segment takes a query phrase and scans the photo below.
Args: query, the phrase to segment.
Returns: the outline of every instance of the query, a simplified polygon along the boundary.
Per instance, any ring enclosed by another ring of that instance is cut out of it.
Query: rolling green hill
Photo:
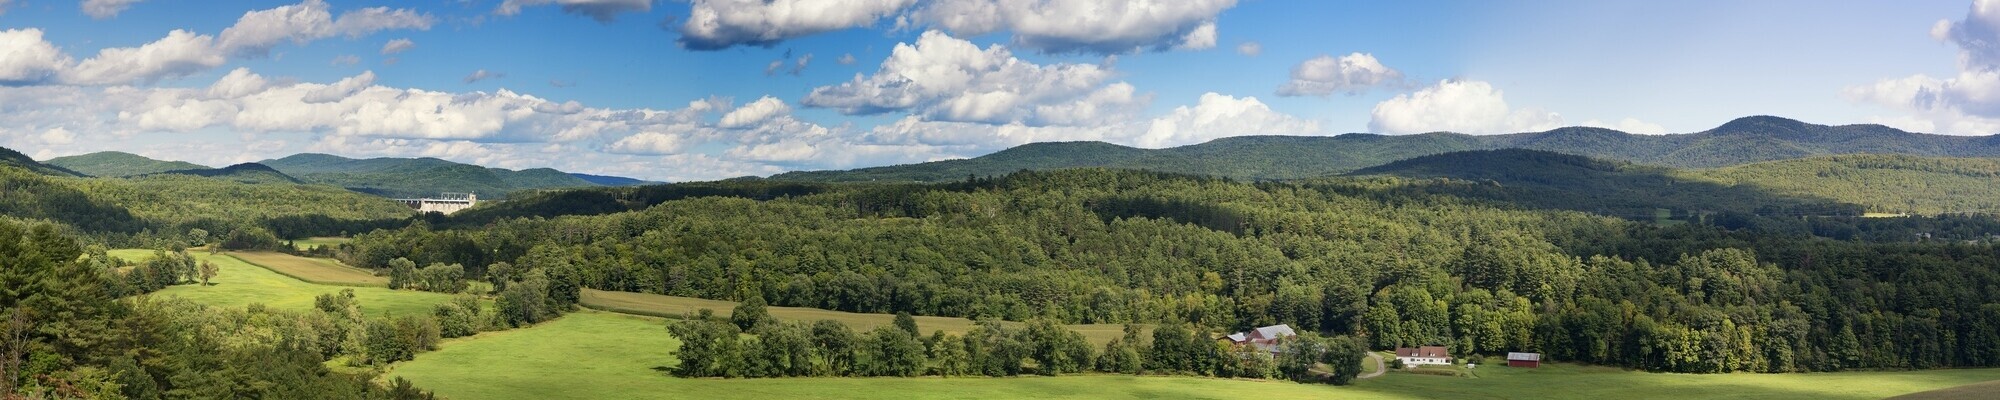
[[[1883,153],[1945,157],[2000,157],[2000,136],[1968,137],[1912,133],[1878,125],[1823,126],[1776,117],[1744,117],[1703,132],[1667,135],[1637,135],[1603,128],[1571,127],[1539,132],[1484,136],[1443,133],[1397,136],[1350,134],[1329,137],[1255,136],[1230,137],[1200,144],[1164,149],[1141,149],[1096,142],[1035,143],[976,158],[842,171],[815,171],[778,174],[770,179],[809,181],[956,181],[970,175],[995,176],[1017,171],[1088,167],[1132,168],[1248,179],[1299,179],[1343,173],[1414,157],[1466,150],[1531,149],[1678,168],[1707,168],[1836,154]]]
[[[502,198],[511,192],[528,189],[599,186],[598,184],[553,169],[541,168],[518,171],[464,164],[433,158],[389,158],[355,159],[323,154],[300,154],[278,159],[259,162],[306,182],[330,184],[361,192],[390,197],[416,197],[433,196],[441,192],[476,192],[485,198]]]
[[[178,170],[143,175],[139,176],[170,175],[183,175],[196,176],[220,179],[252,184],[269,183],[299,184],[304,182],[264,165],[255,163],[244,163],[217,169],[200,169]]]
[[[1355,171],[1350,176],[1411,178],[1418,180],[1399,182],[1399,189],[1492,200],[1532,208],[1573,210],[1640,220],[1657,218],[1663,208],[1678,217],[1719,212],[1733,212],[1767,214],[1858,215],[1859,208],[1807,192],[1777,193],[1756,186],[1728,184],[1685,177],[1674,169],[1536,150],[1504,149],[1457,152],[1419,157]]]
[[[1797,196],[1815,196],[1863,206],[1868,212],[1930,214],[1971,212],[1984,213],[2000,213],[2000,160],[1985,158],[1942,158],[1899,155],[1842,155],[1756,163],[1713,169],[1684,171],[1678,175],[1715,182],[1720,184],[1756,187],[1773,193]]]
[[[23,169],[34,173],[58,176],[80,176],[84,174],[62,167],[49,165],[37,161],[19,152],[10,149],[0,148],[0,166],[11,166]]]
[[[130,153],[110,151],[54,158],[46,161],[46,164],[58,166],[93,176],[102,177],[122,177],[174,171],[210,169],[209,167],[186,162],[158,160]]]

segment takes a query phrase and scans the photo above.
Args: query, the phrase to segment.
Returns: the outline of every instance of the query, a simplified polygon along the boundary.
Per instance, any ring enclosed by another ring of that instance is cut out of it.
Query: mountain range
[[[389,197],[417,197],[434,196],[441,192],[461,192],[478,193],[488,199],[504,198],[511,192],[522,190],[573,187],[640,185],[651,182],[631,178],[567,173],[547,168],[512,170],[458,163],[434,158],[388,158],[356,159],[324,154],[299,154],[282,158],[216,168],[180,161],[158,160],[130,153],[110,151],[54,158],[40,163],[11,150],[0,151],[0,164],[11,164],[49,175],[111,177],[137,177],[172,174],[211,177],[247,183],[307,183],[328,184],[366,193]]]
[[[1339,174],[1422,156],[1469,150],[1531,149],[1675,168],[1706,168],[1827,155],[1877,153],[1948,157],[2000,157],[2000,135],[1975,137],[1914,133],[1874,124],[1832,126],[1812,124],[1779,117],[1755,116],[1736,119],[1710,130],[1686,134],[1642,135],[1601,128],[1569,127],[1540,132],[1477,136],[1445,132],[1410,135],[1347,134],[1335,136],[1238,136],[1192,145],[1161,149],[1141,149],[1100,142],[1054,142],[1027,144],[976,158],[838,171],[809,171],[778,174],[769,179],[832,182],[861,181],[951,181],[973,176],[996,176],[1016,171],[1087,167],[1130,168],[1258,180],[1307,178]]]

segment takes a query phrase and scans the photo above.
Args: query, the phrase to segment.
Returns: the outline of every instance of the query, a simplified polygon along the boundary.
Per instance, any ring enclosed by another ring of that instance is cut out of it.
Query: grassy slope
[[[212,286],[188,285],[175,286],[156,292],[153,296],[175,296],[210,305],[235,308],[258,302],[277,309],[310,310],[317,295],[349,289],[354,290],[363,312],[371,316],[404,315],[415,313],[430,313],[435,305],[450,301],[451,295],[437,293],[414,291],[394,291],[384,288],[318,285],[297,280],[245,262],[229,255],[210,255],[205,252],[190,252],[199,260],[214,262],[219,268],[219,274],[214,278]]]
[[[674,318],[706,308],[714,311],[719,315],[728,316],[737,302],[626,292],[614,292],[585,289],[580,300],[584,306],[601,310],[640,315]],[[857,331],[866,331],[893,324],[894,314],[857,313],[798,307],[769,307],[768,310],[773,317],[786,321],[811,322],[821,320],[834,320],[847,325]],[[926,334],[939,330],[960,335],[976,327],[974,321],[964,318],[924,316],[915,316],[920,331]],[[1093,343],[1100,345],[1123,335],[1123,324],[1080,324],[1066,326],[1083,334]]]
[[[344,265],[335,260],[300,257],[282,253],[270,252],[239,252],[230,254],[243,261],[267,268],[289,277],[316,284],[342,286],[387,287],[388,278],[377,276],[369,271]]]
[[[1535,398],[1546,399],[1670,399],[1695,398],[1790,399],[1870,399],[2000,379],[2000,369],[1794,374],[1731,374],[1709,375],[1640,373],[1608,368],[1553,364],[1540,369],[1481,368],[1476,379],[1394,373],[1341,388],[1288,382],[1101,375],[1001,378],[808,378],[737,380],[672,378],[662,371],[676,362],[670,353],[679,344],[664,331],[664,320],[598,312],[581,312],[534,327],[447,341],[440,349],[395,366],[387,375],[404,377],[445,397],[463,399],[778,398],[1253,398],[1449,399]]]
[[[1093,376],[996,378],[812,378],[748,380],[694,379],[673,378],[660,369],[676,363],[670,352],[680,344],[666,333],[663,320],[597,312],[581,312],[532,328],[482,334],[471,338],[448,341],[437,351],[418,355],[416,360],[399,364],[387,375],[404,377],[444,397],[459,399],[606,399],[675,398],[819,398],[1081,398],[1104,399],[1133,398],[1298,398],[1334,396],[1363,399],[1400,397],[1327,387],[1274,382],[1168,377]]]
[[[98,177],[121,177],[180,170],[208,169],[209,167],[181,161],[163,161],[125,152],[106,151],[81,155],[60,157],[47,160],[45,164],[61,167]]]

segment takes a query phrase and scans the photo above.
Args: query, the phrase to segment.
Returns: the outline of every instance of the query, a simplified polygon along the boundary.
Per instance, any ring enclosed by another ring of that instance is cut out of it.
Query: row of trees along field
[[[338,355],[370,356],[382,353],[365,350],[371,342],[402,342],[407,336],[377,334],[370,322],[362,321],[352,302],[302,313],[251,307],[247,309],[214,308],[182,300],[127,296],[174,284],[193,284],[204,273],[184,254],[161,253],[157,258],[138,265],[122,279],[113,271],[129,266],[47,224],[22,223],[0,218],[0,305],[0,396],[27,398],[136,398],[423,399],[431,396],[398,379],[387,388],[371,383],[373,376],[332,371],[324,363]]]
[[[860,334],[840,322],[828,320],[812,323],[775,321],[766,314],[762,298],[752,298],[736,308],[728,319],[718,318],[707,308],[669,324],[669,331],[682,342],[674,354],[680,361],[672,373],[688,377],[911,376],[1012,376],[1028,373],[1054,375],[1093,371],[1130,374],[1189,374],[1220,377],[1281,378],[1346,385],[1361,371],[1364,345],[1348,337],[1322,338],[1313,332],[1283,340],[1278,354],[1249,346],[1234,346],[1215,340],[1203,330],[1170,323],[1153,330],[1149,341],[1137,325],[1126,325],[1123,336],[1108,343],[1099,352],[1080,335],[1049,319],[1036,319],[1018,328],[987,319],[962,336],[936,331],[926,337],[909,314],[898,314],[894,323]]]
[[[1996,232],[1984,217],[1877,220],[1740,215],[1723,223],[1658,226],[1574,212],[1525,210],[1510,204],[1393,188],[1422,183],[1387,179],[1293,183],[1255,183],[1131,171],[1068,170],[926,185],[790,186],[784,195],[755,200],[735,197],[618,198],[640,192],[567,193],[518,200],[474,225],[445,221],[359,235],[336,253],[351,265],[385,268],[392,259],[463,265],[467,277],[487,277],[499,270],[542,270],[551,287],[579,287],[731,300],[766,298],[773,304],[849,311],[1073,323],[1189,323],[1211,333],[1285,322],[1306,331],[1366,338],[1372,348],[1442,343],[1460,354],[1541,351],[1553,358],[1664,371],[1828,371],[1852,368],[1920,368],[2000,365],[2000,253],[1991,241],[1965,242]],[[541,217],[574,199],[625,201],[599,215]],[[772,193],[770,182],[702,183],[703,190]],[[1934,240],[1918,241],[1912,233],[1939,229]],[[1817,234],[1842,233],[1840,241]]]

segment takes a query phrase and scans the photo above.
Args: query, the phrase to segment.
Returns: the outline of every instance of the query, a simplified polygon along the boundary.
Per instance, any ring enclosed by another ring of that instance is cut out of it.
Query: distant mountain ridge
[[[306,182],[335,185],[361,192],[390,197],[418,197],[433,196],[441,192],[462,192],[477,193],[483,198],[504,198],[508,193],[520,190],[573,187],[601,186],[596,183],[549,168],[528,169],[520,171],[458,163],[435,158],[388,158],[354,159],[326,154],[307,153],[258,162]]]
[[[1779,117],[1755,116],[1736,119],[1710,130],[1685,134],[1641,135],[1601,128],[1569,127],[1540,132],[1477,136],[1445,132],[1408,135],[1347,134],[1335,136],[1235,136],[1194,145],[1162,149],[1141,149],[1100,142],[1056,142],[1027,144],[976,158],[839,171],[808,171],[777,174],[768,179],[835,182],[852,181],[949,181],[974,176],[996,176],[1024,169],[1035,170],[1086,167],[1114,167],[1221,176],[1242,179],[1299,179],[1343,173],[1422,156],[1470,150],[1530,149],[1677,168],[1706,168],[1838,154],[1900,154],[1937,157],[2000,157],[2000,135],[1976,137],[1913,133],[1875,124],[1831,126],[1811,124]]]
[[[58,157],[47,160],[45,164],[58,166],[96,177],[124,177],[166,172],[209,169],[211,167],[180,161],[159,160],[135,154],[115,151],[105,151],[81,155]]]
[[[38,174],[60,176],[84,176],[84,174],[63,167],[44,164],[33,159],[15,150],[0,147],[0,166],[12,166],[22,168]]]
[[[170,171],[134,176],[139,177],[163,175],[187,175],[223,179],[252,184],[269,183],[278,183],[301,184],[305,182],[268,166],[256,163],[243,163],[221,168],[208,168]]]

